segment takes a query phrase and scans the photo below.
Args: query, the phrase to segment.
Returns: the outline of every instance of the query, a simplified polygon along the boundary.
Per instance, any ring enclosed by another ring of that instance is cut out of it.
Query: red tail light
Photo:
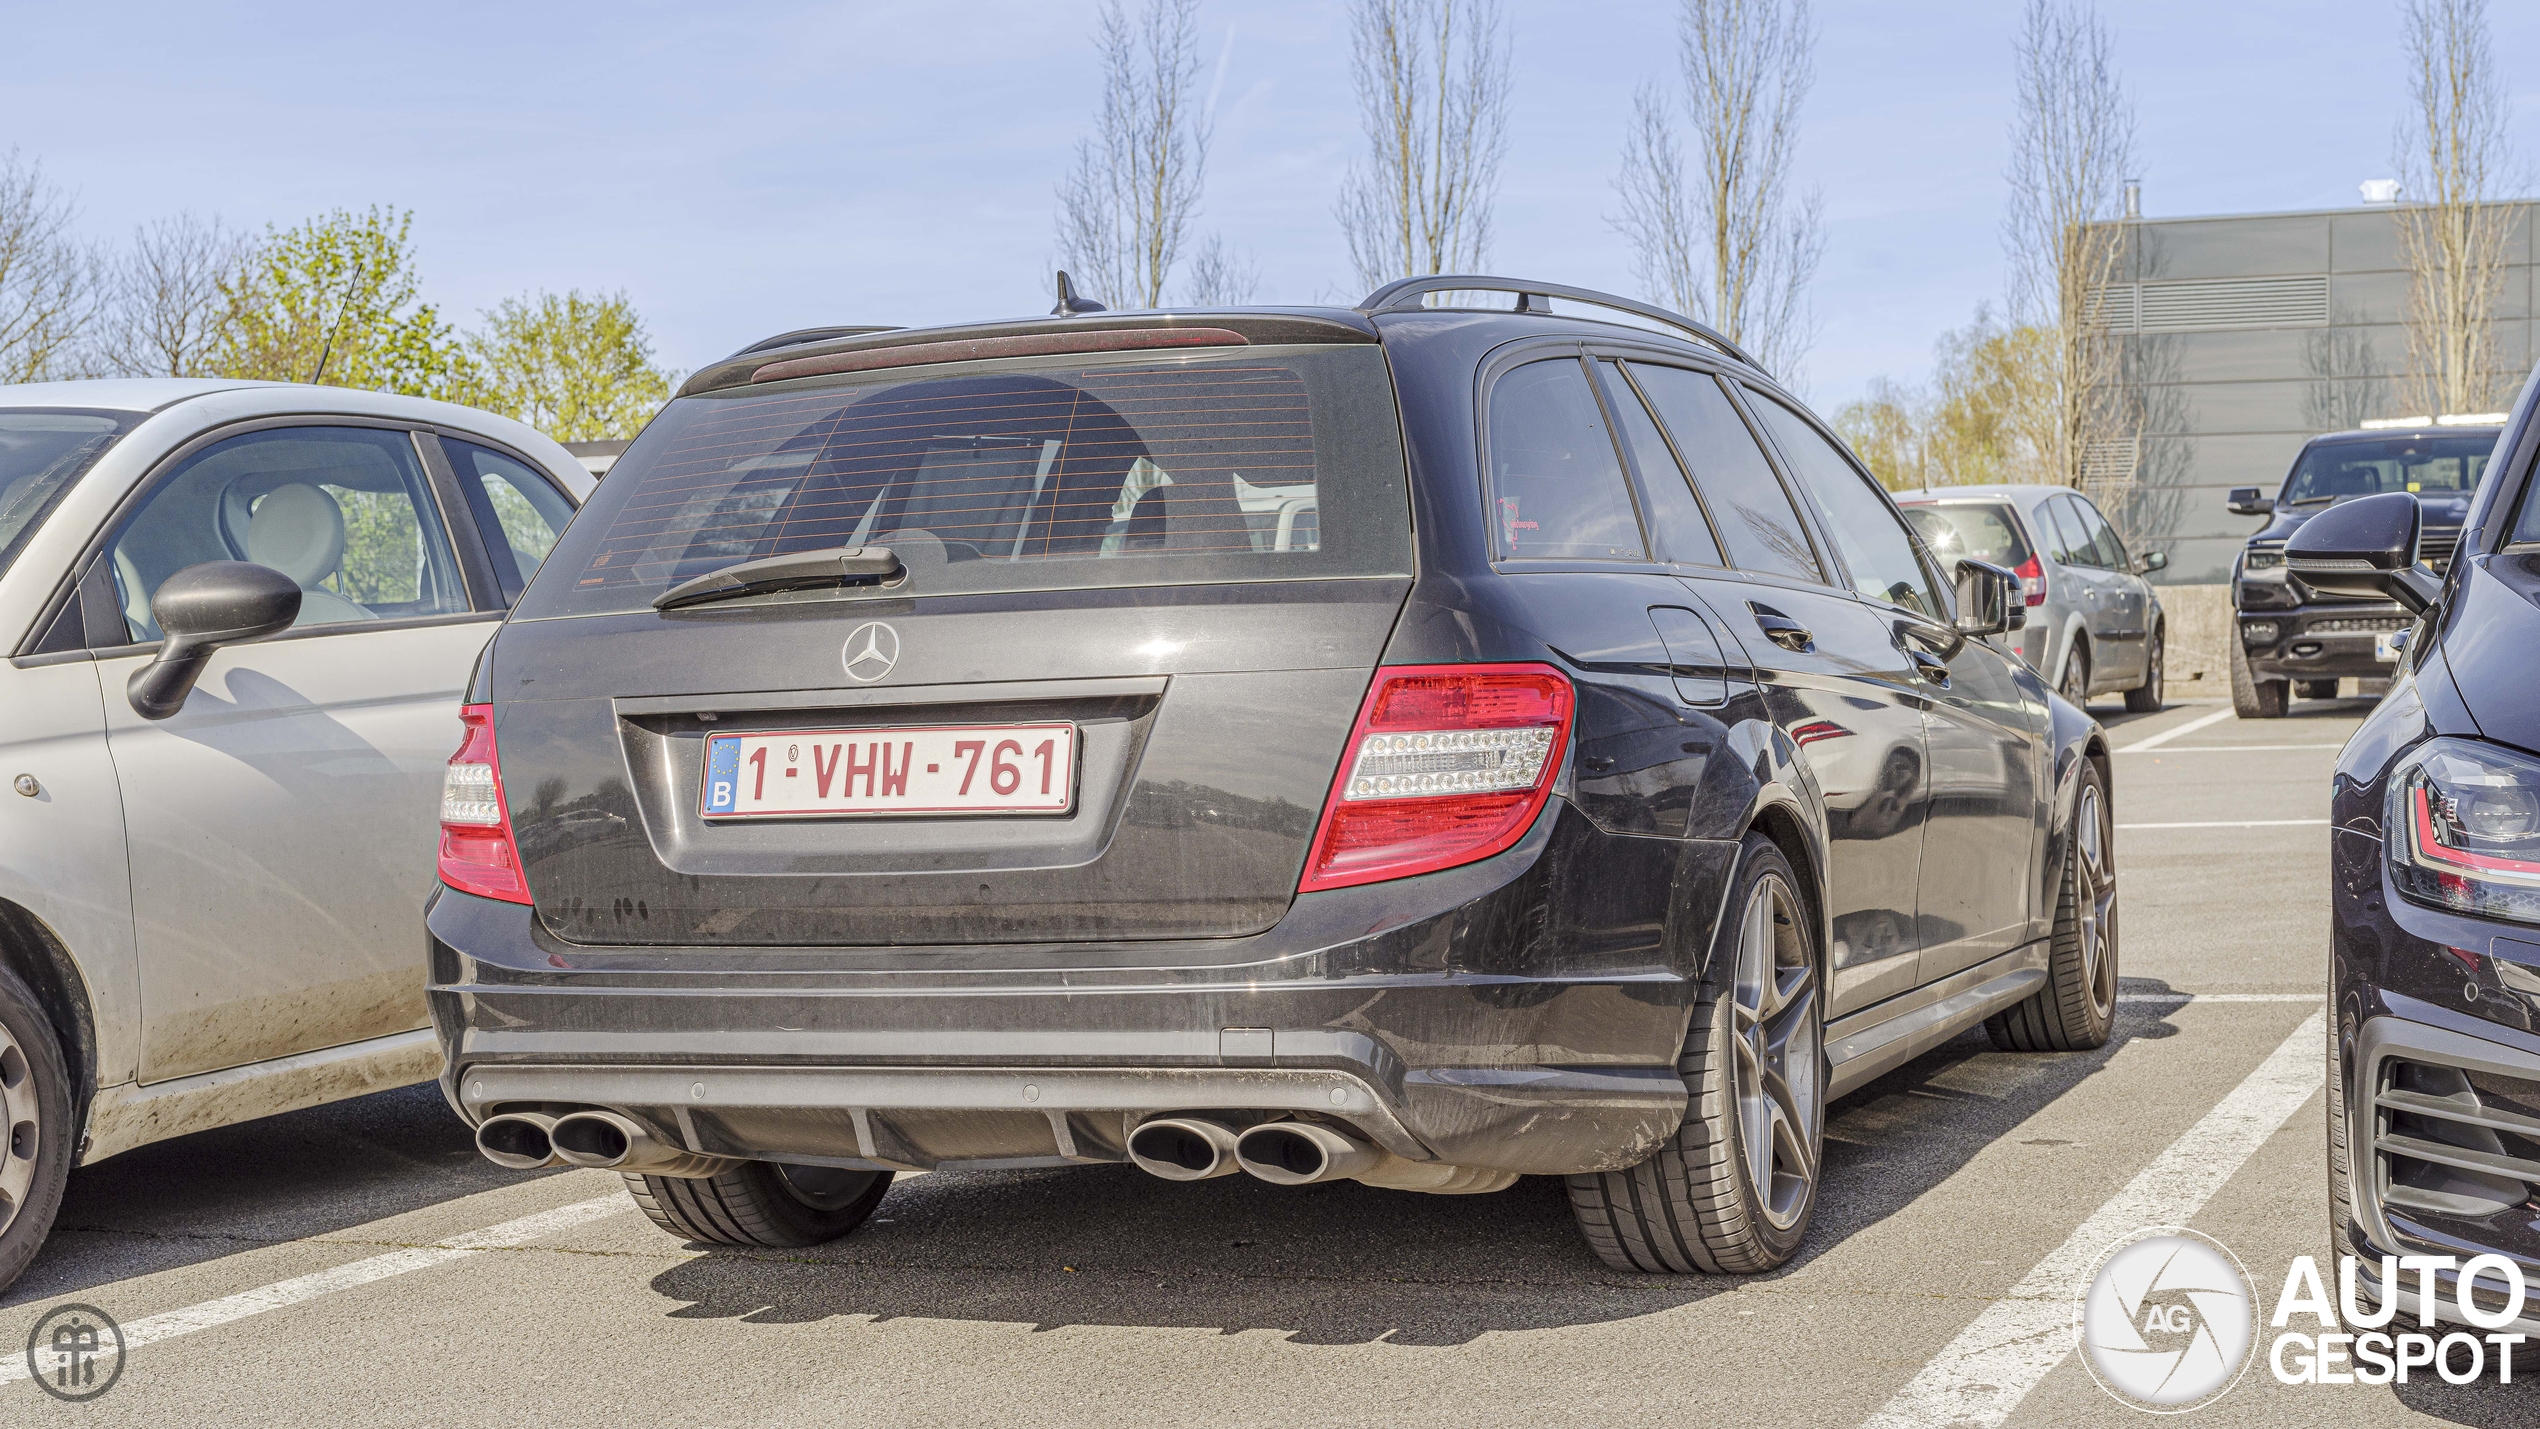
[[[492,705],[467,705],[460,710],[464,731],[462,743],[445,770],[438,861],[439,880],[457,890],[482,897],[523,904],[531,903],[507,814],[499,776]]]
[[[1507,849],[1529,828],[1548,798],[1566,751],[1575,697],[1567,679],[1551,667],[1531,663],[1381,667],[1354,728],[1316,833],[1299,890],[1309,892],[1400,878],[1476,861]]]
[[[2047,597],[2047,584],[2039,555],[2033,553],[2014,570],[2021,579],[2026,605],[2034,607],[2043,604]]]

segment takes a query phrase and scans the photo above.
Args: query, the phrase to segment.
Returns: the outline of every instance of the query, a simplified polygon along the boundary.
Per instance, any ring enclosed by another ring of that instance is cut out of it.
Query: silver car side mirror
[[[177,714],[213,653],[224,645],[258,640],[291,627],[303,603],[301,588],[290,577],[268,567],[246,562],[216,560],[183,568],[163,582],[151,598],[152,614],[165,636],[157,658],[132,674],[126,692],[134,710],[146,720],[163,720]]]

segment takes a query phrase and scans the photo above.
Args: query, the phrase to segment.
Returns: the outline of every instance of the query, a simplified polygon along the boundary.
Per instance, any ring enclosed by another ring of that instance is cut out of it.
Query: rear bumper
[[[1398,1156],[1535,1175],[1611,1169],[1640,1162],[1681,1122],[1686,1095],[1674,1069],[1699,971],[1677,948],[1705,947],[1737,845],[1607,836],[1557,797],[1524,841],[1491,860],[1425,877],[1299,897],[1276,928],[1244,940],[952,948],[597,948],[554,940],[528,908],[441,890],[429,909],[433,1017],[446,1054],[445,1093],[471,1123],[509,1105],[563,1103],[617,1108],[691,1150],[772,1159],[901,1168],[1119,1161],[1127,1128],[1146,1115],[1179,1110],[1310,1111],[1347,1121]]]

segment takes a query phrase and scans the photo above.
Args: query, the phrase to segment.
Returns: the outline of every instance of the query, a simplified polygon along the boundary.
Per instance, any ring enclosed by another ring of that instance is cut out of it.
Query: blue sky
[[[626,289],[650,321],[663,361],[689,369],[772,332],[823,322],[961,321],[1046,309],[1053,185],[1087,126],[1097,87],[1086,40],[1093,0],[961,4],[334,4],[34,6],[18,0],[5,20],[14,59],[0,85],[0,135],[77,195],[84,232],[104,240],[160,214],[186,208],[251,227],[374,202],[413,209],[426,295],[464,322],[503,297],[540,288]],[[1799,151],[1802,181],[1823,187],[1830,237],[1813,300],[1823,326],[1804,377],[1817,402],[1839,404],[1877,375],[1919,376],[1936,336],[1997,294],[2016,3],[1820,3],[1820,67]],[[2359,181],[2384,175],[2406,96],[2392,0],[2129,0],[2106,6],[2138,110],[2146,212],[2155,216],[2349,206]],[[1340,4],[1204,0],[1218,129],[1203,222],[1257,259],[1267,301],[1356,300],[1330,200],[1358,140]],[[1506,2],[1516,60],[1513,114],[1491,265],[1500,272],[1631,290],[1630,254],[1605,217],[1631,90],[1672,63],[1673,4]],[[2540,54],[2540,5],[2495,6],[2499,54]],[[2540,155],[2540,69],[2522,65],[2515,131],[2526,157]]]

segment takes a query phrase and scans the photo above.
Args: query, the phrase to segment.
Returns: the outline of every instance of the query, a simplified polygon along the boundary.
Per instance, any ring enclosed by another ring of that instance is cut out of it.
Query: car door
[[[124,629],[97,652],[110,748],[125,804],[142,1015],[141,1080],[158,1081],[424,1027],[422,906],[433,884],[440,774],[458,735],[456,708],[472,664],[502,612],[480,542],[417,448],[422,435],[397,426],[303,421],[217,434],[178,454],[109,533],[95,570]],[[298,623],[278,637],[219,650],[178,714],[156,723],[140,717],[124,694],[127,680],[154,656],[149,596],[170,574],[204,560],[250,560],[289,574],[304,590]]]
[[[1876,483],[1807,417],[1768,394],[1751,391],[1750,399],[1819,511],[1858,596],[1917,657],[1930,772],[1929,820],[1916,904],[1919,982],[1929,982],[2008,951],[2026,939],[2031,909],[2027,870],[2037,823],[2043,703],[2022,689],[2015,657],[1989,640],[1965,639],[1954,630],[1954,605],[1906,521]]]
[[[2087,630],[2092,692],[2109,687],[2123,675],[2127,651],[2123,641],[2124,615],[2116,584],[2118,575],[2105,569],[2105,558],[2100,554],[2077,495],[2061,492],[2042,507],[2059,533],[2055,543],[2058,558],[2079,590],[2083,629]]]
[[[1732,592],[1724,581],[1705,581],[1708,603],[1743,648],[1775,722],[1787,732],[1819,785],[1828,816],[1828,890],[1832,943],[1828,1016],[1841,1016],[1912,988],[1915,972],[1914,904],[1925,848],[1924,822],[1928,795],[1921,693],[1911,660],[1872,611],[1826,584],[1829,566],[1741,409],[1716,377],[1690,367],[1634,359],[1622,365],[1662,421],[1672,448],[1688,470],[1727,560],[1744,578]]]
[[[2149,585],[2135,572],[2132,559],[2110,523],[2087,497],[2076,494],[2065,498],[2079,515],[2096,559],[2096,572],[2103,594],[2101,605],[2106,615],[2101,658],[2110,681],[2124,688],[2133,688],[2146,676],[2149,651]]]

